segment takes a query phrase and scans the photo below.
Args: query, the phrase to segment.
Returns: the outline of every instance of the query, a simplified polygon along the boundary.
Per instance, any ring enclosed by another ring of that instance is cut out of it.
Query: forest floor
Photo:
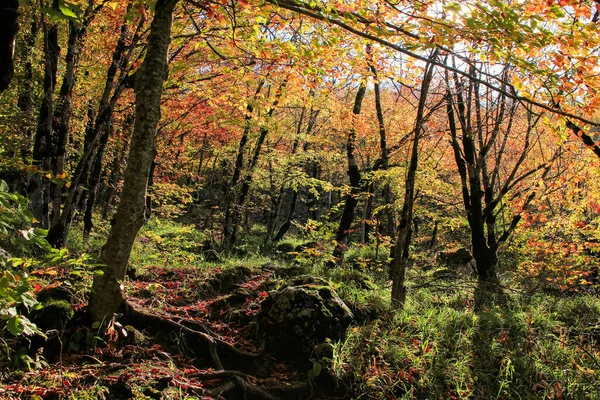
[[[13,374],[4,378],[0,393],[1,398],[66,398],[147,399],[236,398],[297,399],[309,397],[310,389],[307,374],[309,367],[308,359],[301,361],[280,360],[264,351],[257,320],[261,302],[274,285],[272,263],[263,268],[253,269],[240,265],[223,270],[217,268],[200,274],[197,268],[147,267],[127,284],[127,303],[137,311],[208,333],[214,338],[240,350],[240,354],[227,354],[227,347],[219,359],[222,365],[215,365],[207,351],[197,351],[195,347],[200,347],[176,329],[168,330],[163,327],[153,327],[151,321],[137,321],[136,327],[112,321],[105,332],[95,332],[83,324],[85,318],[71,321],[60,333],[60,343],[46,344],[45,360],[31,366],[31,371]],[[84,310],[85,304],[74,304],[75,309]],[[59,275],[66,276],[68,271],[61,271]]]
[[[523,283],[508,271],[501,275],[508,300],[479,309],[474,308],[475,279],[467,275],[451,274],[431,264],[436,255],[417,252],[410,275],[410,291],[405,309],[394,313],[388,305],[389,283],[382,267],[386,259],[372,246],[363,246],[347,253],[345,268],[327,269],[319,259],[329,250],[320,246],[299,252],[294,247],[307,238],[291,240],[267,258],[249,248],[235,257],[207,261],[197,247],[205,238],[191,226],[151,220],[138,237],[131,260],[132,274],[124,284],[129,310],[100,329],[87,319],[85,307],[93,256],[87,257],[81,251],[100,247],[103,232],[84,246],[78,237],[71,240],[69,255],[30,272],[41,294],[67,292],[75,315],[63,324],[60,318],[48,322],[48,339],[5,340],[0,365],[0,399],[14,399],[356,399],[600,399],[600,301],[595,291],[563,292]],[[266,351],[260,315],[262,302],[295,274],[315,274],[326,280],[356,315],[343,340],[332,343],[333,354],[326,357],[307,354],[305,358],[283,359]]]

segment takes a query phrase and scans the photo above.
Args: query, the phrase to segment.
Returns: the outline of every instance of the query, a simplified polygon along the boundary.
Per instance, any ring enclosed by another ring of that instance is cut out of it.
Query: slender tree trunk
[[[101,138],[99,147],[97,151],[89,174],[87,199],[85,203],[85,208],[83,220],[84,224],[83,235],[84,241],[87,241],[94,226],[93,221],[93,211],[97,196],[102,173],[102,165],[104,157],[104,153],[112,130],[112,118],[107,124],[107,131]],[[67,227],[70,221],[66,221]]]
[[[244,130],[239,143],[233,174],[225,195],[225,217],[223,229],[223,243],[227,248],[232,241],[232,237],[234,229],[234,219],[236,212],[234,209],[235,205],[235,200],[237,196],[237,185],[243,170],[244,156],[251,128],[251,121],[254,108],[254,103],[258,96],[264,85],[265,81],[261,79],[259,82],[252,101],[247,104],[246,112]]]
[[[239,229],[241,213],[243,207],[245,203],[250,190],[254,171],[259,159],[263,144],[268,134],[269,129],[265,127],[260,127],[259,136],[256,143],[250,163],[246,172],[238,198],[233,210],[233,224],[230,238],[227,245],[228,249],[232,249],[237,240],[237,233]],[[280,86],[277,91],[274,101],[267,114],[267,121],[271,119],[276,108],[283,93],[283,90],[287,82],[287,78]],[[247,215],[245,219],[247,221]]]
[[[20,111],[19,123],[24,129],[25,136],[21,147],[21,154],[22,160],[26,163],[31,162],[32,152],[32,145],[35,133],[34,122],[33,88],[34,84],[33,66],[32,55],[40,27],[40,23],[37,19],[34,12],[30,26],[30,30],[26,34],[20,54],[20,60],[23,65],[23,77],[19,85],[19,93],[17,105]]]
[[[154,159],[152,161],[148,178],[148,182],[146,194],[145,208],[144,219],[147,221],[151,217],[153,201],[151,193],[154,182],[154,174],[156,167],[156,160]]]
[[[33,165],[40,171],[50,171],[50,162],[52,154],[52,123],[54,107],[54,91],[56,84],[57,67],[60,50],[58,42],[58,23],[50,24],[45,20],[43,24],[44,40],[44,68],[43,95],[40,107],[33,151]],[[28,190],[31,212],[42,228],[47,228],[49,224],[49,182],[39,173],[31,178]],[[53,9],[58,11],[58,0],[53,0]]]
[[[171,30],[173,13],[177,0],[158,0],[155,6],[155,14],[151,26],[145,59],[136,74],[135,85],[135,93],[136,115],[127,168],[125,173],[123,191],[118,209],[107,242],[102,251],[102,258],[104,263],[103,274],[95,276],[89,305],[93,320],[102,321],[112,317],[118,310],[124,301],[120,283],[125,279],[128,261],[135,238],[144,221],[144,205],[150,168],[155,155],[156,133],[161,114],[160,107],[163,86],[168,74],[167,54],[171,40]]]
[[[128,153],[128,147],[129,141],[126,141],[122,146],[121,150],[113,159],[111,173],[108,182],[108,187],[105,198],[105,204],[102,213],[102,217],[105,221],[108,219],[111,211],[113,202],[116,195],[116,189],[122,175],[123,165],[125,165]]]
[[[360,192],[361,173],[357,163],[354,150],[356,145],[356,128],[357,118],[361,111],[362,103],[366,93],[366,85],[361,83],[357,92],[352,113],[353,113],[351,124],[348,134],[346,148],[348,167],[348,173],[351,187],[351,191],[346,197],[342,215],[335,239],[337,243],[332,255],[341,262],[349,236],[350,229],[354,220],[355,214],[355,208],[358,203],[358,196]]]
[[[405,284],[407,267],[409,254],[409,246],[411,241],[412,231],[411,226],[415,197],[416,173],[418,168],[419,154],[419,144],[424,126],[425,120],[424,116],[426,104],[434,69],[433,62],[437,56],[437,51],[434,52],[429,59],[421,87],[420,95],[415,124],[411,155],[407,176],[405,183],[405,193],[398,231],[398,236],[394,248],[393,258],[390,267],[392,275],[392,292],[391,294],[392,306],[396,308],[402,308],[406,299],[406,288]]]
[[[53,151],[51,165],[52,163],[52,171],[55,176],[64,176],[65,172],[65,165],[67,154],[67,147],[70,131],[70,125],[72,110],[72,94],[76,78],[75,72],[79,59],[82,38],[85,34],[86,29],[70,21],[69,26],[70,30],[68,40],[65,70],[62,83],[54,112],[52,127],[52,133]],[[52,196],[52,211],[50,228],[47,239],[50,244],[56,247],[61,247],[65,245],[67,233],[64,224],[57,228],[57,226],[60,222],[62,202],[63,189],[62,185],[52,184],[50,185]],[[64,210],[64,212],[69,212],[69,210]]]
[[[87,196],[86,208],[94,208],[95,193],[90,204],[88,193],[82,194],[81,185],[89,182],[93,164],[95,159],[100,158],[97,162],[102,163],[103,149],[106,145],[111,128],[110,124],[112,120],[113,109],[125,88],[125,80],[127,69],[133,50],[126,51],[126,42],[128,34],[128,23],[126,19],[120,28],[120,35],[112,57],[112,62],[107,72],[104,89],[98,105],[98,113],[91,109],[92,114],[88,113],[90,124],[86,130],[84,152],[77,165],[71,181],[71,185],[67,192],[62,212],[55,218],[48,234],[48,241],[56,247],[61,247],[65,245],[70,225],[74,216],[74,211],[82,195]],[[136,42],[138,38],[137,34],[143,25],[145,19],[141,18],[138,24],[136,34],[131,44]],[[60,204],[60,197],[55,198],[55,204]],[[92,226],[84,223],[84,231]],[[115,81],[120,70],[120,77]]]
[[[285,223],[283,223],[275,236],[273,236],[278,216],[280,215],[285,191],[285,187],[283,184],[280,190],[278,209],[270,231],[268,232],[267,241],[268,239],[267,245],[280,241],[291,226],[291,222],[295,211],[298,194],[298,188],[294,189]],[[299,148],[300,140],[300,136],[307,108],[303,107],[300,114],[296,131],[296,137],[292,146],[291,155],[294,156]],[[309,134],[312,128],[311,126],[313,110],[311,109],[308,114],[311,115],[311,120],[308,125],[307,130],[307,134]],[[286,170],[284,180],[288,176],[290,169]]]

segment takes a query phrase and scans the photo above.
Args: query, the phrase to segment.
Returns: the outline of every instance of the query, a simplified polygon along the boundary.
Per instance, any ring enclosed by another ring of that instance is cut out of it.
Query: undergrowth
[[[600,391],[600,300],[590,292],[562,293],[540,290],[526,293],[512,275],[504,274],[506,302],[476,309],[473,301],[476,282],[468,277],[436,278],[435,268],[421,268],[432,258],[430,254],[416,254],[418,267],[409,271],[409,294],[404,310],[392,311],[389,304],[389,284],[385,265],[388,252],[366,245],[348,251],[343,268],[329,268],[326,263],[332,247],[326,243],[308,244],[307,238],[290,235],[279,248],[268,254],[263,251],[262,229],[251,230],[238,251],[228,255],[220,250],[211,232],[199,231],[192,225],[153,219],[142,229],[135,244],[129,265],[139,272],[164,274],[171,268],[174,272],[159,285],[131,282],[128,291],[145,294],[149,302],[167,307],[173,300],[171,289],[176,286],[182,302],[188,299],[197,303],[198,284],[211,279],[215,274],[241,265],[256,271],[266,265],[273,264],[318,276],[328,281],[355,314],[355,323],[348,329],[346,337],[333,345],[333,353],[313,360],[321,374],[328,374],[337,390],[349,399],[594,399]],[[69,255],[58,261],[74,272],[93,264],[109,229],[108,224],[98,223],[98,228],[86,243],[77,234],[78,228],[74,227],[69,242]],[[179,270],[197,269],[197,280],[189,280],[176,285]],[[99,396],[104,388],[81,389],[81,398]],[[275,272],[270,279],[275,283],[265,286],[275,289],[286,281]],[[47,267],[44,274],[52,273],[54,267]],[[207,257],[207,245],[211,251],[212,257]]]

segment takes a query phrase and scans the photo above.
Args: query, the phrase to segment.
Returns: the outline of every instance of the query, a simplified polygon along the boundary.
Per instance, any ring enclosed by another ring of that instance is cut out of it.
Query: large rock
[[[296,281],[296,285],[284,287],[269,296],[262,304],[262,314],[265,324],[265,334],[267,338],[267,348],[283,356],[296,356],[302,353],[310,354],[316,345],[328,339],[335,341],[343,337],[347,328],[353,319],[353,314],[347,306],[331,288],[316,278],[312,283],[307,280]]]
[[[450,273],[454,275],[476,275],[477,272],[475,260],[469,251],[464,248],[460,248],[455,251],[445,252],[439,253],[436,258],[436,264],[439,266],[445,266]]]

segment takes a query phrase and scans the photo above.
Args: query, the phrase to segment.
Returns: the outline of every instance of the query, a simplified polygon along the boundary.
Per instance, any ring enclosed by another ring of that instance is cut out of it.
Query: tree
[[[405,182],[405,192],[396,240],[390,266],[392,279],[392,290],[391,295],[392,305],[399,308],[403,307],[406,296],[405,277],[409,253],[409,248],[411,241],[412,231],[413,211],[415,199],[415,182],[419,159],[419,145],[423,132],[426,119],[426,109],[427,101],[435,67],[434,63],[438,55],[438,51],[433,51],[425,68],[425,72],[421,86],[412,142],[411,154]]]
[[[121,198],[108,239],[102,251],[103,273],[96,275],[93,283],[89,307],[94,321],[102,321],[111,317],[123,303],[123,295],[121,289],[121,283],[125,278],[126,271],[132,246],[138,232],[144,221],[144,209],[149,172],[154,157],[157,127],[161,114],[160,105],[163,85],[168,75],[168,62],[167,58],[171,37],[173,13],[178,0],[157,0],[155,7],[155,13],[151,26],[145,58],[135,76],[135,119],[131,145]]]
[[[452,82],[449,78],[450,74],[446,73],[447,92],[446,97],[446,108],[452,147],[460,179],[464,208],[470,229],[473,253],[476,265],[479,282],[484,285],[497,283],[498,247],[508,239],[521,219],[521,213],[526,209],[537,194],[535,190],[527,190],[523,182],[538,173],[543,177],[549,172],[553,159],[557,157],[559,151],[549,160],[538,165],[527,167],[526,160],[539,132],[537,128],[541,115],[535,113],[530,109],[522,108],[507,96],[482,89],[478,82],[481,77],[472,69],[474,79],[469,80],[461,79],[455,73]],[[498,222],[500,211],[505,212],[505,197],[511,192],[526,192],[520,211],[514,212],[509,221]],[[522,148],[515,151],[512,137],[516,129],[521,129]],[[503,76],[510,74],[510,67],[505,67]],[[511,152],[518,155],[510,157]]]
[[[333,252],[333,257],[339,259],[343,256],[344,250],[347,244],[350,230],[355,217],[355,209],[359,201],[358,196],[361,191],[361,174],[356,157],[355,151],[356,145],[356,133],[357,116],[361,113],[362,103],[366,93],[366,83],[361,81],[357,91],[352,112],[352,116],[348,130],[346,142],[347,172],[349,177],[351,190],[346,196],[343,210],[339,225],[335,236],[336,244],[335,248]]]

